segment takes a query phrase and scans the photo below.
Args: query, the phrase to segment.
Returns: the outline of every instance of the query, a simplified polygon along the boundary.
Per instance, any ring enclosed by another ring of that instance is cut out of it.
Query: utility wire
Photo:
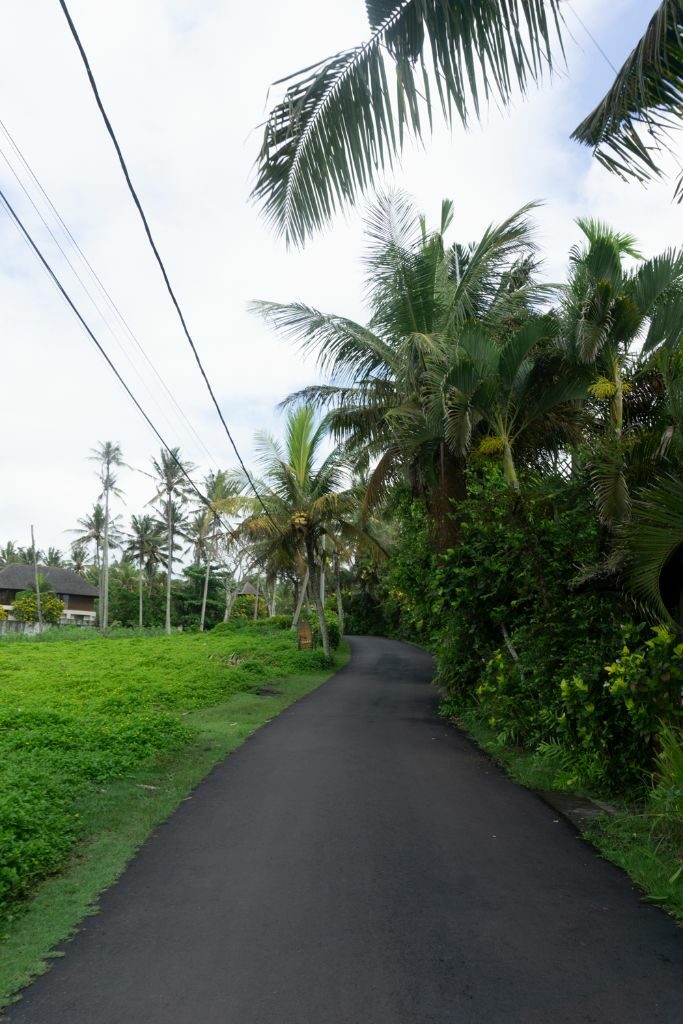
[[[168,453],[188,482],[192,490],[203,504],[214,514],[215,518],[222,522],[220,514],[216,514],[214,506],[210,499],[200,491],[190,476],[182,462],[168,444],[130,388],[110,357],[86,321],[9,201],[0,187],[0,198],[8,213],[60,293],[69,306],[123,388],[126,393],[163,447]],[[228,524],[224,524],[227,531],[234,537],[234,531]]]
[[[150,227],[139,198],[133,184],[120,146],[99,94],[96,82],[81,40],[70,14],[65,0],[59,0],[60,4],[81,57],[99,110],[117,154],[121,168],[130,192],[143,224],[147,237],[160,269],[168,292],[180,320],[182,327],[226,434],[249,484],[267,518],[280,534],[280,531],[267,508],[248,471],[227,424],[189,330],[184,316],[171,284],[167,271],[156,245]]]
[[[129,336],[136,346],[210,461],[218,469],[218,462],[207,447],[152,361],[108,290],[83,251],[51,199],[16,141],[0,118],[0,129],[6,138],[59,223],[65,235],[77,252],[110,307]],[[70,265],[71,264],[36,205],[3,151],[2,155],[31,203]],[[104,320],[101,310],[97,307]],[[73,267],[74,274],[78,275]]]
[[[566,0],[567,5],[599,53],[601,55],[615,75],[619,76],[619,70],[614,64],[597,39],[575,9],[571,0]],[[683,171],[683,165],[672,148],[669,151],[680,170]]]
[[[71,260],[17,173],[0,144],[0,154],[45,228],[97,313],[119,347],[150,397],[164,415],[163,411],[125,348],[96,300]],[[167,424],[171,426],[170,420],[165,416]]]
[[[607,54],[591,31],[575,9],[570,0],[566,0],[568,6],[579,23],[594,45],[597,50],[602,56],[616,76],[619,72]]]

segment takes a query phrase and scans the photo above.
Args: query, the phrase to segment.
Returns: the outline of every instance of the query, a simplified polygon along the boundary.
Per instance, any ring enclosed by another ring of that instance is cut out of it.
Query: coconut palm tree
[[[194,470],[193,464],[180,458],[180,451],[178,447],[168,450],[162,449],[158,459],[152,459],[152,465],[157,478],[157,491],[152,501],[159,501],[159,509],[166,531],[166,551],[167,565],[165,631],[168,636],[171,632],[171,586],[175,540],[182,522],[182,507],[192,490],[188,475]]]
[[[98,474],[102,487],[100,498],[104,500],[104,526],[102,542],[102,578],[100,601],[100,627],[102,632],[106,632],[108,627],[109,585],[110,514],[110,502],[112,496],[121,496],[122,493],[117,486],[117,478],[114,470],[125,465],[121,448],[118,443],[107,441],[100,443],[96,449],[92,449],[89,458],[99,464]]]
[[[69,561],[69,567],[80,575],[84,575],[88,562],[88,551],[86,545],[78,541],[74,541],[71,545],[71,555]]]
[[[288,414],[284,445],[263,432],[256,436],[256,446],[263,475],[257,484],[267,512],[254,504],[252,513],[241,524],[241,531],[264,541],[272,553],[287,554],[292,561],[300,554],[308,568],[324,653],[329,658],[330,650],[326,619],[320,592],[320,545],[332,524],[352,512],[357,497],[349,490],[343,489],[346,466],[340,449],[334,449],[324,457],[321,452],[325,436],[325,426],[321,423],[316,424],[314,410],[306,405]]]
[[[205,482],[205,494],[209,502],[199,515],[197,536],[199,544],[199,550],[203,555],[205,562],[205,573],[200,618],[200,631],[204,630],[209,583],[212,561],[215,561],[220,544],[220,537],[224,516],[237,514],[243,508],[244,503],[241,497],[242,483],[235,475],[220,470],[215,473],[210,473]]]
[[[135,560],[138,566],[139,606],[139,626],[143,626],[143,583],[145,574],[150,581],[157,566],[164,563],[165,547],[166,542],[164,536],[163,530],[158,521],[149,515],[133,515],[131,519],[130,530],[125,550],[127,555]]]
[[[94,564],[99,576],[100,564],[100,555],[104,533],[104,509],[98,501],[93,508],[91,513],[77,520],[79,528],[68,531],[78,535],[73,543],[94,544]]]
[[[536,249],[529,216],[534,204],[522,208],[502,223],[489,228],[476,244],[447,246],[445,236],[452,219],[452,204],[444,200],[439,230],[430,234],[410,197],[397,191],[379,198],[369,209],[366,232],[367,296],[372,315],[367,326],[299,304],[256,303],[251,307],[282,335],[317,353],[320,369],[330,376],[330,383],[307,388],[289,398],[328,408],[327,421],[335,437],[345,442],[350,456],[358,466],[374,464],[368,478],[366,513],[386,494],[388,487],[400,478],[407,479],[413,492],[426,497],[434,525],[434,546],[440,551],[452,546],[458,536],[450,514],[452,502],[465,497],[465,463],[459,447],[446,444],[445,410],[436,410],[426,394],[433,364],[447,365],[449,354],[457,351],[459,332],[472,320],[482,325],[492,337],[501,339],[528,317],[545,293],[536,282]]]
[[[4,546],[0,548],[0,567],[4,567],[18,562],[20,554],[19,550],[13,541],[9,541]]]

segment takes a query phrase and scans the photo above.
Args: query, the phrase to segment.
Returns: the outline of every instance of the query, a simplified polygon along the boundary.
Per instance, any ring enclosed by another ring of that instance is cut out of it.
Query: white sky
[[[288,252],[270,234],[247,199],[269,82],[364,38],[366,26],[363,0],[265,0],[247,7],[232,0],[118,0],[114,5],[72,0],[70,7],[169,272],[228,422],[248,462],[255,428],[279,429],[275,405],[288,392],[313,381],[316,369],[245,312],[249,299],[303,300],[330,311],[361,317],[360,210],[309,243],[304,252]],[[236,464],[160,280],[57,0],[4,0],[0,52],[0,115],[204,442],[222,467]],[[149,459],[159,446],[7,218],[0,211],[0,398],[0,542],[29,543],[29,523],[35,523],[38,546],[69,547],[68,529],[91,508],[98,491],[88,450],[104,439],[119,441],[129,464],[149,470]],[[608,176],[568,135],[606,91],[613,74],[568,9],[567,71],[504,114],[493,112],[469,134],[438,129],[431,143],[408,150],[401,169],[389,179],[407,188],[434,220],[444,195],[456,200],[454,236],[466,242],[532,198],[546,201],[537,218],[550,280],[562,278],[578,215],[596,215],[639,237],[646,255],[680,243],[683,208],[671,205],[672,182],[643,189]],[[198,480],[210,466],[204,453],[123,331],[118,333],[125,356],[79,288],[0,155],[0,182],[166,439],[201,467]],[[571,0],[614,63],[620,66],[658,5],[658,0]],[[125,515],[139,511],[152,495],[151,480],[124,471]]]

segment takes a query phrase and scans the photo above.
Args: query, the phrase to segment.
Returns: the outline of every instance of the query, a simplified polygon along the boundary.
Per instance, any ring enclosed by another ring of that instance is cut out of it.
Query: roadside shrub
[[[677,847],[679,856],[683,858],[683,728],[664,724],[659,733],[659,748],[656,758],[655,783],[650,802],[650,814],[655,832]],[[682,865],[679,875],[683,872]]]
[[[18,593],[12,605],[13,617],[19,621],[32,624],[38,622],[38,607],[36,593],[29,591]],[[64,603],[52,593],[47,592],[41,594],[41,616],[44,623],[54,624],[58,622],[64,611]]]
[[[256,625],[269,627],[273,629],[280,629],[282,630],[291,628],[292,619],[292,615],[288,615],[277,615],[262,619],[256,620]]]

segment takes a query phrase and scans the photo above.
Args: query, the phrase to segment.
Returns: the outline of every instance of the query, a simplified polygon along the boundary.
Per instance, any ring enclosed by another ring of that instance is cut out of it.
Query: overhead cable
[[[173,289],[163,261],[154,240],[148,221],[137,193],[134,187],[119,143],[103,104],[89,61],[65,0],[59,1],[85,68],[95,100],[117,154],[122,171],[132,198],[142,221],[148,241],[161,271],[167,290],[178,315],[183,331],[192,351],[208,391],[226,434],[250,487],[271,524],[280,532],[253,481],[232,436],[202,362]]]
[[[192,490],[202,503],[222,522],[221,515],[217,515],[213,504],[209,498],[201,492],[174,451],[168,444],[127,383],[75,304],[46,258],[41,251],[5,194],[0,187],[0,199],[15,224],[60,293],[101,355],[140,414],[188,482]],[[226,529],[234,537],[234,530],[227,524]]]

